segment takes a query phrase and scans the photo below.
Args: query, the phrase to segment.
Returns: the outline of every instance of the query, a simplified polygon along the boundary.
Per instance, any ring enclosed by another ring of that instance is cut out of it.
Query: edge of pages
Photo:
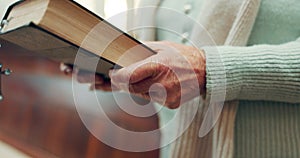
[[[15,6],[24,1],[22,0],[2,0],[4,1],[0,2],[1,3],[0,8],[0,34],[1,32],[1,28],[4,20],[8,20],[6,19],[11,9]]]

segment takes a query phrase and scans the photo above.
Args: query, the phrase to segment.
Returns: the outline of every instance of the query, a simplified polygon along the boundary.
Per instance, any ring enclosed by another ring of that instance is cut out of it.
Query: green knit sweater
[[[298,0],[262,0],[259,12],[249,40],[247,47],[241,47],[221,46],[217,47],[226,71],[226,99],[231,100],[236,99],[241,100],[236,119],[235,136],[235,157],[241,158],[248,157],[300,157],[300,103],[300,83],[300,39],[296,39],[300,37],[300,4]],[[207,93],[210,94],[212,88],[216,85],[218,81],[211,77],[219,73],[221,69],[216,66],[217,59],[209,53],[210,48],[203,48],[207,53]],[[184,0],[177,3],[171,0],[166,0],[160,5],[182,11],[185,3],[195,3],[189,15],[196,19],[198,13],[202,3],[199,1]],[[162,30],[157,30],[158,40],[169,40],[177,42],[181,42],[180,38],[172,33]],[[158,18],[157,23],[161,26],[170,25],[170,21],[165,20],[166,16],[158,14]],[[184,23],[178,23],[177,21],[173,24],[182,25],[183,30],[189,30],[188,24]],[[166,110],[165,115],[164,123],[171,117],[167,115],[171,112]]]

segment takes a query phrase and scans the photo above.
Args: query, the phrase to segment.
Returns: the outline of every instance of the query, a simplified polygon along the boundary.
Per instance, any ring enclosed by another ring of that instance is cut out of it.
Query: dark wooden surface
[[[34,157],[51,157],[74,158],[98,158],[102,157],[109,158],[137,158],[141,157],[146,158],[154,158],[159,156],[159,150],[144,152],[127,152],[115,149],[106,145],[97,139],[89,132],[80,119],[75,107],[72,95],[72,86],[71,79],[66,76],[59,71],[59,63],[54,62],[44,58],[35,56],[7,42],[0,40],[2,46],[0,49],[0,61],[6,67],[13,69],[13,74],[8,77],[3,77],[3,84],[2,88],[5,99],[0,104],[0,139],[28,154]],[[115,107],[108,114],[109,118],[119,126],[135,131],[149,131],[158,128],[158,119],[156,115],[149,117],[141,118],[130,115],[120,109],[114,101],[110,101],[108,106]],[[91,115],[91,119],[94,128],[102,134],[109,133],[115,134],[117,143],[139,143],[140,146],[159,143],[159,135],[154,138],[146,138],[142,141],[129,141],[119,135],[118,131],[114,131],[101,122],[101,118],[96,115]],[[88,105],[89,101],[84,104]]]

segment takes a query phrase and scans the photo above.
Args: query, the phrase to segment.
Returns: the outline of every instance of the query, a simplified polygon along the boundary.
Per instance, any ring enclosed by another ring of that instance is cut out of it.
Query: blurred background
[[[126,24],[127,18],[125,11],[129,8],[128,7],[133,5],[133,4],[137,3],[137,0],[73,0],[76,2],[80,4],[85,7],[91,11],[104,18],[110,22],[117,26],[123,30],[127,29],[126,28]],[[110,21],[110,17],[111,18],[115,16],[118,16],[118,21]]]
[[[154,158],[159,156],[159,150],[155,150],[146,152],[127,152],[115,149],[99,141],[85,126],[78,115],[74,101],[72,89],[72,78],[60,71],[59,67],[60,63],[47,59],[25,50],[4,40],[0,39],[0,63],[2,63],[4,68],[9,68],[14,72],[9,76],[2,76],[2,92],[4,96],[4,100],[0,102],[0,157],[10,157],[14,158],[31,157],[84,158],[98,158],[102,157],[109,158],[136,158],[140,157],[149,158]],[[96,94],[89,90],[89,85],[83,84],[76,84],[82,93],[85,100],[77,105],[85,112],[93,129],[101,136],[114,136],[114,143],[132,144],[143,146],[159,143],[160,137],[129,140],[121,136],[119,132],[111,129],[104,123],[103,117],[94,112],[93,107],[98,106],[95,102],[91,102],[89,98]],[[96,95],[103,100],[106,115],[118,126],[128,130],[137,132],[154,130],[158,128],[158,119],[157,115],[142,118],[133,116],[120,109],[113,97],[111,93],[105,93],[97,90]],[[133,3],[133,1],[119,0],[75,0],[79,3],[102,17],[108,18],[126,10],[129,3]],[[114,23],[120,27],[126,28],[126,15],[123,19]],[[127,102],[120,100],[126,106]],[[150,110],[155,110],[152,106]]]

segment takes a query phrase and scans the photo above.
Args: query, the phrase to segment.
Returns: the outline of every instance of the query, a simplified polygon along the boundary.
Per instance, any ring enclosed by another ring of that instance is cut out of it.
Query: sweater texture
[[[300,3],[296,0],[262,0],[256,20],[246,47],[222,46],[218,46],[217,49],[221,57],[214,56],[215,49],[208,47],[204,47],[207,59],[207,95],[210,95],[211,90],[219,82],[218,78],[210,77],[219,74],[222,69],[216,66],[217,58],[222,59],[223,65],[226,71],[226,100],[241,100],[237,113],[234,131],[234,157],[242,158],[253,157],[299,157],[300,153],[300,103],[300,38]],[[157,30],[158,40],[167,40],[181,42],[172,33],[162,30]],[[202,141],[197,138],[187,138],[189,142],[182,142],[188,147],[201,152],[204,147],[197,146],[197,141]],[[174,8],[179,11],[183,4],[174,2],[170,0],[166,0],[161,3],[161,6]],[[157,24],[162,26],[171,24],[166,22],[165,15],[160,15],[158,11],[158,16]],[[200,15],[194,14],[202,7],[195,5],[189,16],[196,18]],[[188,30],[188,24],[176,21],[176,25],[182,25],[183,31]],[[165,115],[167,119],[161,118],[164,122],[171,118],[172,112],[166,110],[169,115]],[[173,150],[183,157],[188,153]],[[206,157],[205,152],[201,153],[194,152],[200,157]],[[199,129],[196,121],[191,127],[195,126],[196,131]],[[167,154],[163,154],[165,157],[170,156]],[[168,153],[167,147],[164,152]]]

